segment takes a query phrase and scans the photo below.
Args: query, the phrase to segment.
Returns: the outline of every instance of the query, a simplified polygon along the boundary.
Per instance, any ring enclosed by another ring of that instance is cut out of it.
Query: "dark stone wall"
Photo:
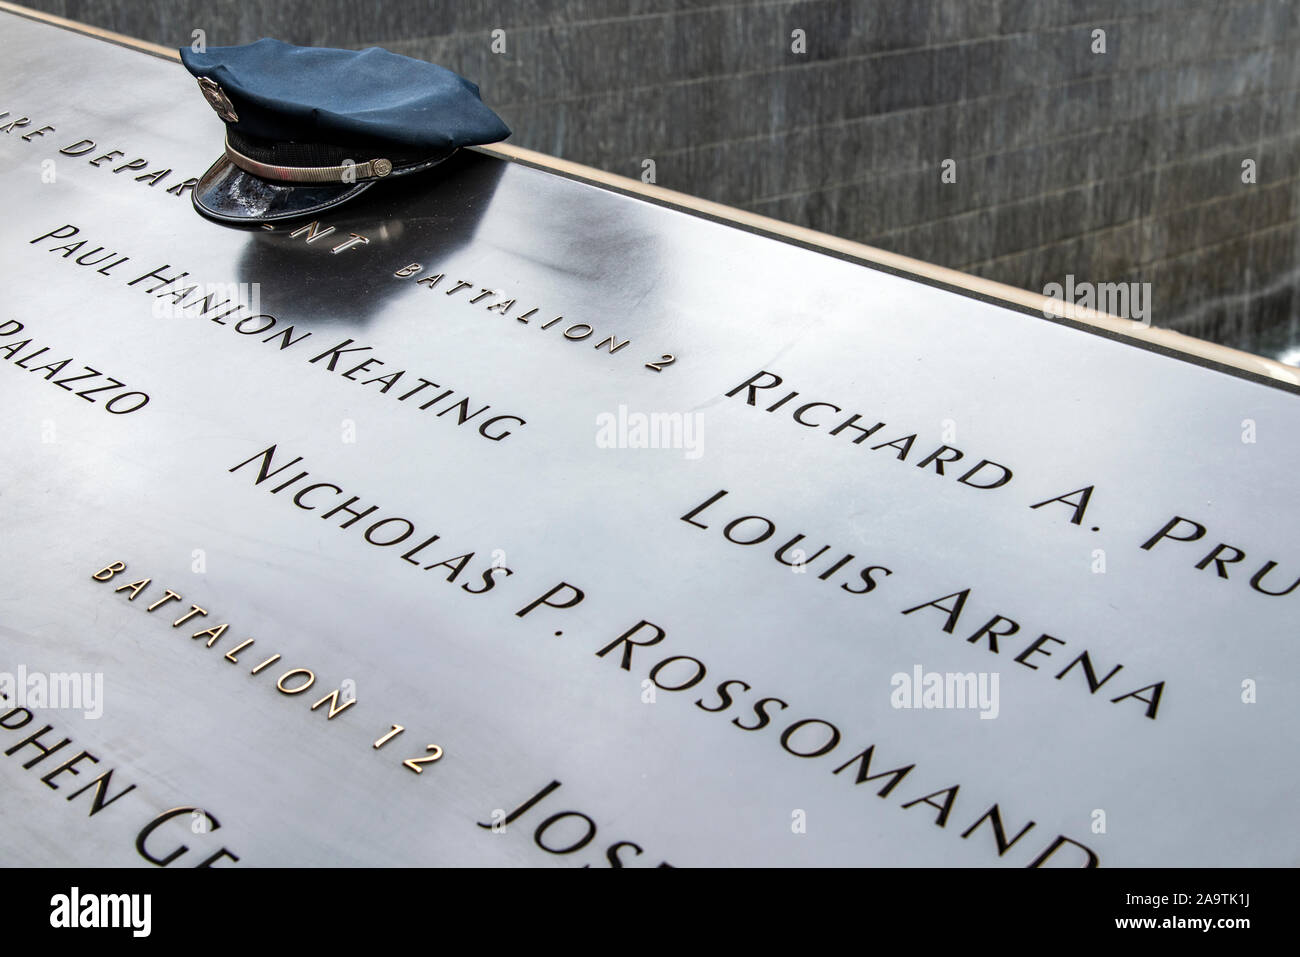
[[[513,143],[634,177],[642,177],[649,159],[661,185],[1034,290],[1052,282],[1150,282],[1153,323],[1263,354],[1300,356],[1300,5],[1292,0],[803,0],[796,2],[701,0],[395,0],[251,3],[244,0],[26,0],[29,6],[160,43],[186,46],[199,28],[210,45],[243,43],[268,34],[291,42],[354,47],[377,45],[445,65],[472,78],[514,130]],[[1255,161],[1256,183],[1242,183],[1243,160]],[[946,159],[954,160],[955,183],[941,181]],[[1105,31],[1105,53],[1094,52],[1094,30]],[[804,30],[806,49],[792,50],[794,30]],[[504,53],[492,50],[495,30],[504,30]]]

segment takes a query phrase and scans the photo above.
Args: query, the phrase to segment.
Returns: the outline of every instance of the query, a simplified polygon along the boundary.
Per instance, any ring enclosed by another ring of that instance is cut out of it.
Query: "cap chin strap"
[[[333,183],[344,184],[358,181],[385,177],[393,171],[393,163],[386,158],[377,158],[362,162],[323,167],[304,167],[282,166],[263,163],[241,153],[232,146],[227,138],[225,144],[225,153],[232,163],[246,172],[262,178],[297,183]]]

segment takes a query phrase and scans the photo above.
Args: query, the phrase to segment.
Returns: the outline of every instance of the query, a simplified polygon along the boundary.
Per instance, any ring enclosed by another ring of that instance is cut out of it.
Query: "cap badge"
[[[205,77],[200,77],[197,82],[204,97],[217,114],[226,122],[238,122],[238,117],[231,101],[223,89],[212,79]]]

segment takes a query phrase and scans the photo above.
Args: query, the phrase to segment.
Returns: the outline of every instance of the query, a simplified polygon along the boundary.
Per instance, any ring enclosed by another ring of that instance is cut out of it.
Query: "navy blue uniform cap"
[[[182,48],[181,61],[198,80],[203,95],[226,123],[226,154],[201,178],[193,193],[195,207],[206,215],[226,222],[261,222],[313,214],[351,199],[379,180],[424,170],[447,158],[459,147],[496,142],[510,135],[510,130],[481,99],[477,85],[445,68],[374,47],[359,51],[296,46],[268,38],[242,46],[209,48],[205,53]]]

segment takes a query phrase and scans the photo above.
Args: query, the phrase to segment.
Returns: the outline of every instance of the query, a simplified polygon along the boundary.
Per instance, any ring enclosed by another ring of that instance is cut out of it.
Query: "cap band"
[[[236,150],[227,136],[225,143],[225,153],[232,163],[246,172],[267,179],[301,183],[344,183],[385,177],[393,171],[393,162],[382,157],[363,162],[321,167],[295,167],[262,163]]]

